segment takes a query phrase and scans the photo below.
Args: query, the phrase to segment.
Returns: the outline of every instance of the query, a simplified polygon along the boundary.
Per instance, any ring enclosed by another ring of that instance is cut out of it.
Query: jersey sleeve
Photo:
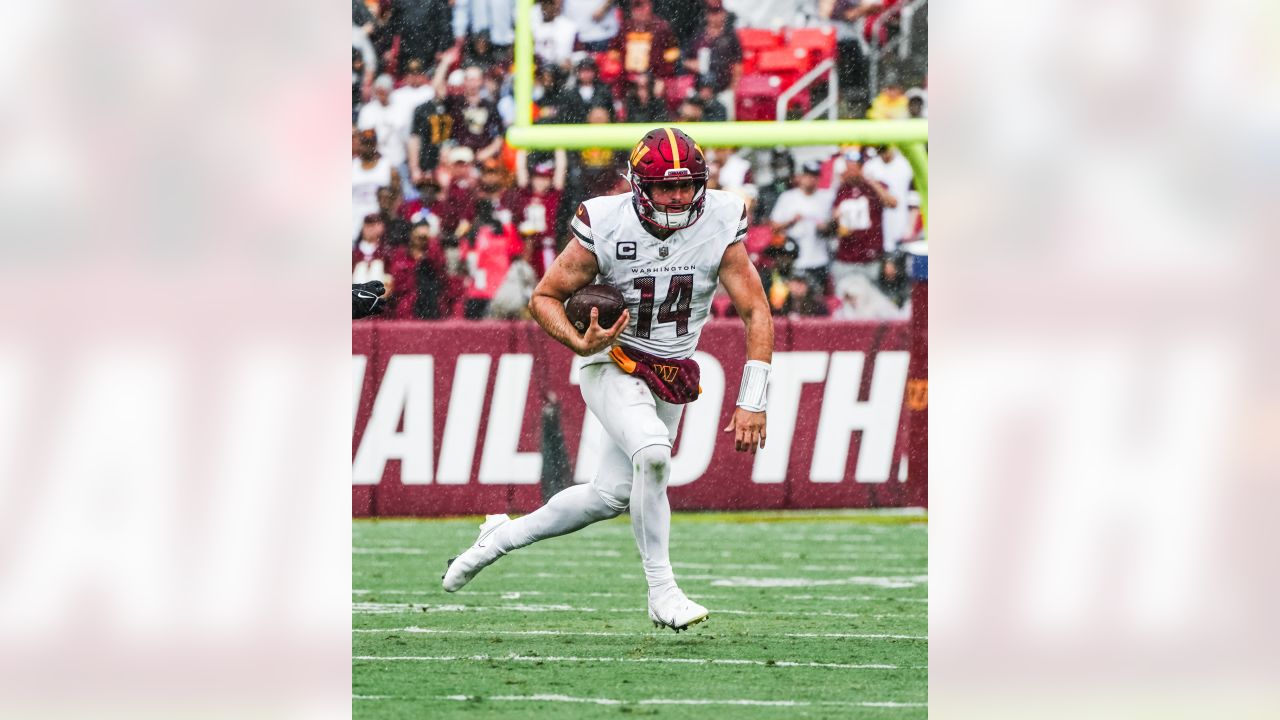
[[[570,223],[571,230],[582,246],[596,255],[595,239],[591,228],[589,215],[587,210],[585,204],[580,204],[574,215]]]

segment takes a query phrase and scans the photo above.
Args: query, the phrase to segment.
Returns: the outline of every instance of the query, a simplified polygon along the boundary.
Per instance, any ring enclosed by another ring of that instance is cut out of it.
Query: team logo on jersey
[[[678,367],[672,365],[654,364],[652,367],[663,380],[667,382],[673,382],[678,372]]]
[[[616,258],[620,260],[634,260],[636,257],[636,243],[633,241],[620,241],[616,247]]]

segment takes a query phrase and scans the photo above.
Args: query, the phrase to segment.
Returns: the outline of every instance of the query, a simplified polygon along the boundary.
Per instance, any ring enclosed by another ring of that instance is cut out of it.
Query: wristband
[[[769,376],[771,369],[770,363],[754,360],[748,360],[744,367],[739,393],[736,403],[737,406],[752,412],[761,412],[765,411]]]

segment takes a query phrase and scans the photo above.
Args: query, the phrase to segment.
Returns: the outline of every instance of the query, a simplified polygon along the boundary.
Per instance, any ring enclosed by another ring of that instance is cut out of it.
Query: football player
[[[684,405],[697,399],[699,372],[693,357],[718,282],[723,284],[746,327],[746,359],[736,408],[726,432],[733,432],[736,451],[754,453],[766,443],[765,403],[773,344],[771,313],[757,273],[742,243],[748,230],[744,201],[736,194],[707,188],[708,171],[702,150],[688,135],[675,128],[660,128],[647,133],[631,152],[628,164],[630,193],[591,198],[580,205],[571,223],[574,236],[536,288],[529,307],[533,317],[548,334],[584,358],[579,384],[585,401],[605,429],[598,472],[591,483],[566,488],[536,511],[512,521],[505,515],[488,515],[475,544],[450,562],[442,581],[446,591],[457,591],[497,558],[542,539],[562,535],[628,511],[647,580],[649,615],[655,624],[679,631],[706,618],[709,610],[685,596],[677,585],[669,557],[670,508],[666,492],[671,466],[671,451]],[[605,282],[622,292],[627,307],[611,328],[600,327],[596,308],[591,309],[591,326],[581,335],[567,318],[564,303],[575,291],[594,282]]]

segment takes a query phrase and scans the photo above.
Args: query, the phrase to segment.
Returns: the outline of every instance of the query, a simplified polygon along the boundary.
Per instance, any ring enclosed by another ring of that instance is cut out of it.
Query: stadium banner
[[[353,324],[353,516],[433,516],[532,511],[543,503],[545,478],[542,457],[568,458],[564,481],[589,482],[594,473],[604,430],[583,403],[577,384],[578,357],[545,335],[533,322],[481,321],[418,322],[381,320]],[[836,322],[819,319],[776,319],[767,446],[755,456],[734,451],[731,438],[723,430],[731,418],[744,359],[744,334],[741,321],[714,319],[705,324],[696,358],[702,368],[702,397],[686,407],[674,451],[669,493],[673,510],[896,507],[912,504],[907,479],[908,381],[910,330],[908,322]],[[547,441],[564,447],[542,448]]]

